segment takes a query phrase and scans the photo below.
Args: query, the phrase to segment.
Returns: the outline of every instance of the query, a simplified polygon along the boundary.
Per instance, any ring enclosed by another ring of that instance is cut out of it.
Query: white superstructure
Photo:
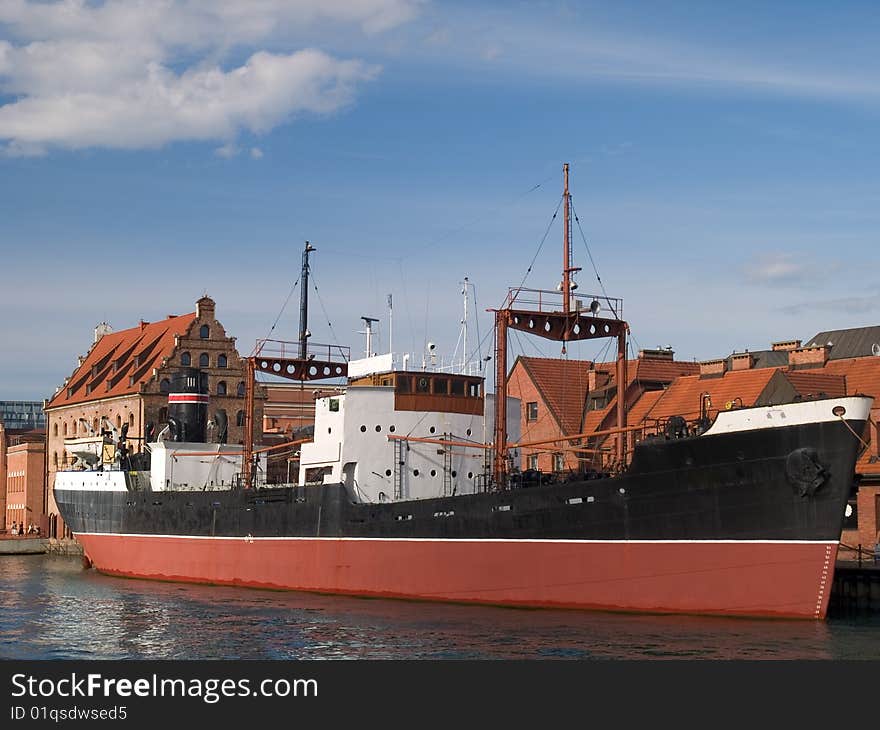
[[[345,392],[316,399],[314,441],[301,446],[299,484],[345,483],[363,502],[382,502],[456,495],[477,492],[484,486],[492,455],[483,445],[491,433],[494,414],[494,395],[484,395],[482,377],[422,371],[374,372],[358,363],[356,376]],[[520,438],[519,399],[508,398],[508,431],[512,441]]]

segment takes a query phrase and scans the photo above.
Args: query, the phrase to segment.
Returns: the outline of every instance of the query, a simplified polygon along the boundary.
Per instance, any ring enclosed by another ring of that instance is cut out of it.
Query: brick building
[[[11,525],[11,521],[7,523],[7,504],[8,474],[9,470],[8,459],[9,450],[24,444],[33,443],[42,445],[43,450],[45,450],[46,435],[44,430],[38,429],[8,427],[3,419],[0,419],[0,532],[6,531]],[[21,502],[18,488],[21,484],[22,476],[25,484],[32,484],[35,465],[34,460],[25,460],[25,464],[21,464],[21,458],[17,453],[13,461],[13,470],[16,474],[15,490],[13,495],[16,499],[11,504],[17,504]],[[40,483],[40,490],[45,493],[45,464],[42,459],[36,473]],[[46,500],[43,493],[43,506]],[[28,472],[23,475],[18,472]],[[31,493],[25,490],[26,495]],[[28,418],[28,423],[33,419]],[[33,500],[26,503],[32,504]]]
[[[585,361],[529,357],[521,356],[515,362],[508,381],[508,393],[521,400],[521,438],[522,442],[539,441],[596,430],[606,416],[612,420],[617,391],[616,363],[596,363]],[[697,372],[699,365],[675,360],[672,350],[641,350],[637,359],[628,361],[625,395],[628,406],[636,402],[643,393],[662,390],[679,376]],[[571,471],[586,466],[584,455],[570,449],[556,448],[551,444],[543,447],[521,449],[521,468],[545,471]]]
[[[13,523],[24,524],[26,530],[29,525],[39,526],[41,534],[46,534],[47,524],[46,516],[45,467],[45,440],[32,441],[23,440],[8,447],[6,455],[6,490],[5,519],[6,529],[11,529]]]
[[[207,374],[210,399],[208,414],[213,427],[209,427],[208,441],[221,440],[220,423],[227,423],[226,443],[243,443],[246,363],[235,348],[235,338],[228,337],[222,325],[215,317],[215,302],[206,296],[196,301],[196,312],[171,316],[156,322],[141,322],[134,327],[113,333],[105,323],[96,327],[94,340],[87,354],[79,358],[76,368],[46,404],[48,439],[49,536],[60,537],[65,533],[52,494],[55,472],[72,464],[64,448],[64,439],[82,437],[101,430],[105,419],[118,428],[127,422],[129,443],[136,452],[142,449],[144,440],[160,435],[167,422],[167,399],[172,375],[183,367],[195,367]],[[261,442],[265,393],[258,387],[254,421],[255,443]]]

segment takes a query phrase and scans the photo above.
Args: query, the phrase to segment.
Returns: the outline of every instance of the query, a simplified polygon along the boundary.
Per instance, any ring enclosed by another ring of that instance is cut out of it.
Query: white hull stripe
[[[868,420],[873,398],[862,396],[840,398],[804,401],[780,405],[724,411],[720,411],[714,423],[703,435],[707,436],[716,434],[784,427],[838,421],[842,418],[834,413],[834,409],[842,409],[841,414],[844,420]]]
[[[304,537],[296,536],[274,537],[229,536],[173,535],[81,532],[74,534],[81,536],[202,540],[291,541],[368,542],[421,542],[444,543],[467,543],[480,544],[491,543],[532,544],[733,544],[771,544],[775,545],[796,544],[837,545],[840,541],[816,540],[771,540],[767,539],[745,540],[722,539],[716,540],[581,540],[573,539],[525,539],[469,538],[461,539],[439,538],[380,538],[358,537]]]

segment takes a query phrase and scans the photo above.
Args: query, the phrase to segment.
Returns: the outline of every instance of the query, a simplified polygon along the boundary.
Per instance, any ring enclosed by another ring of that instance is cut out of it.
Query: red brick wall
[[[878,534],[880,530],[880,515],[878,515],[877,504],[880,497],[880,486],[861,484],[857,494],[858,520],[858,541],[864,549],[871,551],[879,539]]]
[[[6,521],[10,528],[13,521],[24,522],[26,526],[32,524],[41,526],[41,530],[45,535],[45,506],[43,502],[44,464],[45,445],[41,443],[24,443],[9,447],[7,454],[7,484]]]
[[[521,400],[521,441],[526,442],[557,438],[562,435],[562,431],[547,405],[543,400],[539,391],[522,366],[518,363],[511,373],[508,385],[508,395]],[[565,470],[578,468],[577,458],[573,452],[554,451],[554,446],[562,446],[562,442],[529,449],[520,449],[520,468],[524,470],[529,468],[529,456],[537,454],[537,469],[546,472],[554,471],[553,453],[563,454]],[[537,417],[535,421],[528,420],[528,405],[531,401],[537,403]]]

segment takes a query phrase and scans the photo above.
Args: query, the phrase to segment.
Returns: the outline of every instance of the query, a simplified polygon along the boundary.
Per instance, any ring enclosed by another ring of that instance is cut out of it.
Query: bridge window
[[[465,392],[465,388],[464,381],[459,379],[453,379],[451,382],[451,395],[464,396]]]
[[[468,395],[471,397],[480,397],[481,393],[481,386],[479,382],[470,382],[468,389]]]
[[[428,377],[418,377],[416,384],[416,391],[419,393],[428,393],[430,384]]]
[[[410,376],[397,376],[397,392],[403,393],[407,393],[411,392],[412,386],[411,380],[412,380]]]
[[[448,380],[445,378],[435,378],[433,384],[433,390],[434,394],[446,395],[448,391]]]

